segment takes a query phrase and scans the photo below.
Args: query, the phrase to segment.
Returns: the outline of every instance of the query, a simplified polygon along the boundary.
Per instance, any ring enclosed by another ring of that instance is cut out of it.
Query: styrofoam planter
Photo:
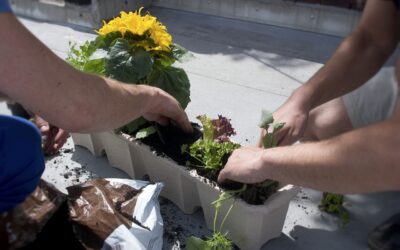
[[[159,156],[148,147],[140,142],[123,135],[118,135],[108,132],[95,135],[78,138],[77,144],[83,146],[88,145],[97,148],[104,148],[111,165],[120,169],[127,173],[133,178],[141,178],[145,175],[148,175],[152,181],[164,182],[165,186],[161,195],[172,201],[185,213],[193,213],[197,207],[202,207],[206,223],[208,228],[212,230],[213,226],[215,208],[211,203],[217,199],[221,193],[220,189],[205,178],[197,175],[196,171],[188,169],[179,165],[170,159],[166,157]],[[272,238],[278,237],[281,233],[290,201],[299,191],[298,187],[291,185],[284,185],[262,205],[250,205],[241,200],[237,199],[224,225],[223,232],[228,231],[230,239],[239,247],[244,250],[251,250],[260,249],[262,245]],[[233,201],[233,198],[224,202],[220,209],[219,216],[217,220],[217,226],[218,228],[223,218]],[[114,157],[122,157],[119,161],[110,159]],[[93,141],[83,143],[83,139],[91,140]],[[102,145],[95,145],[100,141]],[[73,138],[75,143],[76,134]],[[125,163],[130,160],[131,164]],[[132,170],[128,169],[130,166]]]
[[[189,214],[194,212],[196,208],[200,205],[196,184],[194,179],[190,177],[186,170],[168,158],[157,156],[155,152],[151,151],[149,147],[139,142],[135,142],[131,144],[133,150],[133,154],[138,157],[135,165],[144,169],[152,181],[159,182],[164,182],[165,186],[162,191],[161,195],[175,203],[182,211]]]
[[[104,149],[103,144],[101,140],[101,134],[99,133],[85,134],[72,133],[71,136],[73,140],[75,145],[81,146],[84,147],[89,150],[92,154],[96,156],[100,156],[104,153]]]
[[[133,164],[135,164],[134,155],[130,146],[131,143],[128,138],[122,135],[111,132],[102,132],[104,133],[85,134],[81,134],[73,133],[72,136],[75,145],[78,145],[86,148],[93,154],[97,156],[106,155],[110,164],[111,165],[127,173],[130,177],[136,178],[143,177],[144,173],[140,171],[140,167],[134,167]]]
[[[228,231],[229,237],[240,249],[245,250],[260,249],[267,241],[280,236],[284,223],[290,201],[299,191],[298,187],[291,185],[284,185],[262,205],[250,205],[239,199],[235,201],[231,199],[223,202],[219,212],[216,225],[218,229],[223,219],[233,202],[233,207],[224,224],[222,232]],[[217,187],[213,187],[201,180],[197,182],[199,192],[201,199],[201,204],[206,222],[208,228],[212,229],[214,221],[215,207],[211,203],[218,199],[221,192]]]

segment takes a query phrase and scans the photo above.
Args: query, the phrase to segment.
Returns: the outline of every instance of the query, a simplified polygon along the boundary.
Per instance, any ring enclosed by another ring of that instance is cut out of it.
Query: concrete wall
[[[345,8],[341,8],[320,4],[303,3],[306,1],[318,2],[320,1],[304,0],[302,2],[290,0],[153,0],[153,6],[156,6],[187,11],[243,20],[279,26],[320,33],[338,36],[345,36],[352,31],[360,17],[360,11]]]
[[[142,6],[147,7],[151,5],[151,0],[137,0],[133,1],[121,0],[92,0],[92,4],[71,3],[71,1],[49,0],[10,0],[11,6],[16,14],[42,20],[69,23],[97,29],[102,25],[102,20],[106,20],[118,15],[121,10],[135,10]]]
[[[101,26],[102,20],[106,20],[118,15],[121,10],[135,10],[142,6],[148,7],[152,5],[155,6],[211,15],[291,28],[296,29],[344,37],[353,30],[359,19],[364,0],[250,0],[134,0],[92,0],[91,5],[89,0],[80,1],[76,0],[10,0],[11,5],[17,14],[43,20],[69,23],[97,29]],[[341,6],[341,8],[330,6],[332,5]]]

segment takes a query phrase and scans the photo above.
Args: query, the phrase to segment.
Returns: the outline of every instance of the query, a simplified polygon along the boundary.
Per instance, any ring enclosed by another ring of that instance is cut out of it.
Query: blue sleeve
[[[44,170],[45,163],[41,145],[41,136],[39,130],[30,122],[22,118],[0,115],[0,213],[7,211],[25,200],[26,197],[34,191],[39,182],[41,176]]]
[[[11,12],[11,9],[9,5],[8,0],[0,0],[0,13],[3,12]]]

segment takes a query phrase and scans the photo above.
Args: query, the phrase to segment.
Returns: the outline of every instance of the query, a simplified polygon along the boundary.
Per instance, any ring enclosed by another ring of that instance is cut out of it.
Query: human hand
[[[218,182],[222,183],[227,180],[237,181],[237,182],[250,184],[254,183],[258,183],[262,182],[267,179],[263,172],[263,157],[265,150],[257,147],[249,146],[244,146],[234,151],[228,160],[227,164],[225,166],[221,171],[218,177]]]
[[[286,102],[274,112],[273,116],[275,122],[284,123],[284,125],[282,128],[275,132],[275,137],[278,143],[278,146],[288,145],[292,144],[298,140],[302,138],[304,132],[306,127],[309,114],[309,109],[304,105],[294,98],[291,98]],[[262,129],[258,143],[258,147],[262,147],[262,140],[267,132],[265,129]],[[271,133],[270,128],[270,127],[267,131]]]
[[[52,155],[58,152],[60,148],[64,145],[66,141],[69,136],[69,133],[55,126],[50,124],[42,118],[36,115],[32,118],[32,119],[34,123],[39,129],[41,133],[42,137],[44,137],[43,145],[43,149],[44,153],[48,155]]]
[[[185,112],[180,105],[177,100],[166,92],[160,89],[156,88],[151,88],[154,93],[152,96],[152,101],[150,106],[147,110],[143,115],[146,120],[153,121],[165,126],[169,124],[169,120],[172,120],[186,132],[190,133],[194,131]]]

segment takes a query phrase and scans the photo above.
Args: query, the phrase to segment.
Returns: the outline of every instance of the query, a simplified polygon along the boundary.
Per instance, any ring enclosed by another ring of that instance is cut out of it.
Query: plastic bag
[[[60,248],[73,249],[116,249],[120,250],[129,249],[162,249],[163,223],[159,208],[158,197],[163,185],[160,183],[152,184],[148,182],[122,179],[95,179],[82,184],[67,188],[68,192],[68,197],[43,180],[33,193],[22,203],[10,211],[0,215],[0,249],[56,249]]]
[[[51,217],[56,213],[59,208],[66,199],[66,195],[60,192],[53,186],[45,181],[41,180],[38,186],[32,194],[26,198],[24,202],[15,207],[11,210],[0,215],[0,249],[16,249],[24,247],[35,240]]]
[[[81,242],[87,249],[138,249],[149,250],[162,248],[163,223],[159,208],[158,197],[163,185],[161,183],[149,184],[148,182],[122,179],[100,179],[88,181],[84,184],[67,188],[69,196],[68,201],[70,212],[70,217],[73,222],[74,231]]]

